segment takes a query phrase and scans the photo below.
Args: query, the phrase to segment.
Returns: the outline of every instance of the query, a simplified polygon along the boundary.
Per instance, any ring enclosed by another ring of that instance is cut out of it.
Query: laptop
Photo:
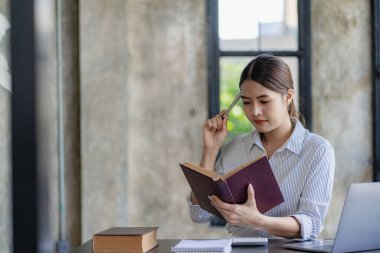
[[[335,240],[320,240],[289,243],[284,244],[282,248],[316,252],[353,252],[380,249],[380,182],[375,183],[355,183],[350,185],[345,200],[336,235]]]

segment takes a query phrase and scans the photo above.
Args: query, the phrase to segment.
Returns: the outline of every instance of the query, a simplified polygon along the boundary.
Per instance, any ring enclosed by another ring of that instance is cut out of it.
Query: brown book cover
[[[98,233],[93,235],[93,253],[143,253],[148,251],[158,245],[156,235],[158,227],[113,227],[109,229]]]
[[[221,214],[211,205],[208,196],[212,195],[216,195],[223,201],[232,204],[242,204],[246,202],[247,198],[247,188],[249,184],[252,184],[255,194],[255,198],[258,209],[262,214],[285,201],[266,156],[262,156],[255,160],[242,165],[222,176],[213,171],[209,171],[197,165],[188,162],[179,164],[201,208],[222,218]]]

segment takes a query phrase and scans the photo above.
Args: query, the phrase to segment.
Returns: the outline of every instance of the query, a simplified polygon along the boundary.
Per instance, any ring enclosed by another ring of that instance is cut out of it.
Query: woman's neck
[[[291,135],[293,131],[293,126],[291,121],[288,117],[279,127],[269,132],[262,134],[262,142],[267,153],[268,157],[269,157],[288,140]]]

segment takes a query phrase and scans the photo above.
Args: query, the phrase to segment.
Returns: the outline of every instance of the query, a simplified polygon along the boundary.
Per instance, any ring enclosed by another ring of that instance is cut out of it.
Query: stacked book
[[[158,227],[114,227],[109,229],[93,235],[93,252],[96,253],[144,253],[150,250],[158,245],[156,237]]]

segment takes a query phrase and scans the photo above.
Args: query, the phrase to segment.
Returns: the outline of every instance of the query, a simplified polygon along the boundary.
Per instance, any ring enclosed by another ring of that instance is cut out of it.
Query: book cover
[[[262,156],[255,160],[238,167],[224,175],[220,176],[215,171],[209,171],[197,165],[190,163],[181,163],[180,165],[193,193],[202,209],[223,218],[215,208],[210,203],[208,196],[215,195],[225,202],[232,204],[242,204],[246,202],[247,198],[247,186],[252,183],[255,193],[255,198],[258,209],[262,214],[285,201],[266,156]]]
[[[113,227],[111,228],[93,235],[93,253],[143,253],[148,251],[158,245],[156,237],[157,227]]]

